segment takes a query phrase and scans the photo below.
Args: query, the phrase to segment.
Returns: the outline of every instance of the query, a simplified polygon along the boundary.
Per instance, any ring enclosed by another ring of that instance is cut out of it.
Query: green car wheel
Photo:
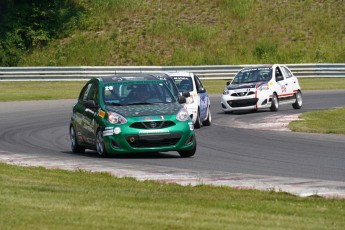
[[[106,157],[108,154],[105,148],[103,137],[103,135],[102,131],[98,130],[97,132],[96,141],[96,147],[98,155],[102,157]]]
[[[196,151],[196,140],[194,136],[193,140],[194,138],[194,145],[192,149],[183,151],[179,151],[179,153],[182,158],[186,158],[190,157],[194,155]]]
[[[75,130],[73,126],[71,126],[70,129],[70,140],[72,152],[77,153],[83,153],[85,152],[85,148],[81,147],[78,143],[76,136]]]

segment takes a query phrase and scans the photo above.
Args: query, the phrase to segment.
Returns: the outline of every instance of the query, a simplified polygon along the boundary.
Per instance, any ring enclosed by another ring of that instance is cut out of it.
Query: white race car
[[[168,72],[168,75],[173,78],[178,88],[181,95],[187,92],[191,95],[185,99],[187,100],[185,105],[192,120],[195,128],[200,128],[202,125],[207,126],[211,125],[211,120],[210,101],[206,90],[201,81],[194,73],[186,72]]]
[[[291,104],[294,109],[300,109],[302,106],[302,92],[298,80],[286,66],[277,64],[270,65],[247,67],[238,72],[232,81],[227,83],[227,85],[223,92],[221,99],[221,105],[224,112],[228,113],[240,110],[255,110],[268,108],[272,111],[278,111],[279,105],[286,104]]]

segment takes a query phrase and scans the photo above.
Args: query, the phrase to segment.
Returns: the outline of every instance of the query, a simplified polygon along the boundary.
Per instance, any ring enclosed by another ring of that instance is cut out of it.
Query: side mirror
[[[90,109],[94,109],[98,107],[95,101],[93,100],[88,100],[87,102],[86,100],[85,107]]]
[[[226,86],[230,85],[231,81],[227,81],[226,84]]]
[[[200,88],[198,91],[198,93],[205,93],[206,91],[206,89],[204,88]]]
[[[178,97],[178,101],[181,105],[182,104],[186,103],[186,97],[182,96],[180,96]]]
[[[185,98],[190,97],[190,92],[186,91],[182,93],[182,96],[187,97]]]

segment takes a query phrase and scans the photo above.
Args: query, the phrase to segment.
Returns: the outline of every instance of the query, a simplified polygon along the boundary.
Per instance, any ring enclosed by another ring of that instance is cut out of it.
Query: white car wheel
[[[270,109],[272,111],[277,111],[279,107],[279,102],[276,94],[274,93],[272,97],[272,101],[271,104],[272,102]]]
[[[208,110],[208,114],[207,118],[203,123],[204,126],[210,126],[211,124],[211,119],[212,121],[210,108],[209,106]]]
[[[295,95],[296,100],[295,103],[292,104],[293,108],[296,109],[300,109],[302,106],[302,95],[300,91],[298,91]]]
[[[194,125],[194,128],[199,129],[201,127],[201,123],[200,112],[198,108],[197,114],[196,121]]]

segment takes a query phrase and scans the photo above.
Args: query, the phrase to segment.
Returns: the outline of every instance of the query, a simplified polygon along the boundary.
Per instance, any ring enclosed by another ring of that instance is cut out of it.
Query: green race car
[[[181,104],[186,102],[186,98],[182,96],[176,98],[163,82],[150,74],[123,74],[121,75],[115,75],[99,78],[94,78],[88,81],[81,91],[77,102],[74,106],[69,131],[72,151],[76,153],[84,152],[87,149],[95,149],[100,156],[106,156],[112,154],[150,152],[178,151],[181,157],[189,157],[194,155],[196,151],[196,141],[192,122],[187,111]]]

